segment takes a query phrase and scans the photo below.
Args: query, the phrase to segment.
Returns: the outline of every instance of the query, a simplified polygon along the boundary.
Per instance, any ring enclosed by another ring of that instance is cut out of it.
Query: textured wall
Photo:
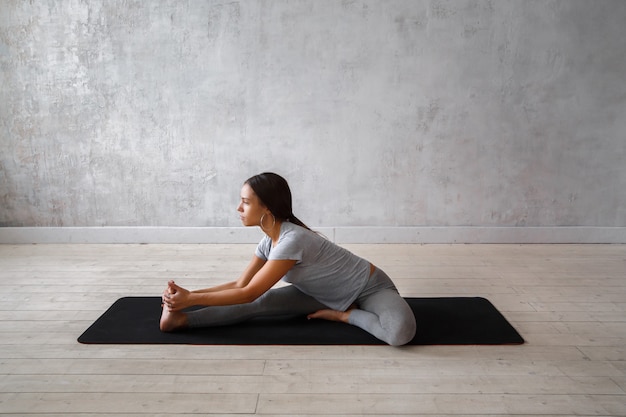
[[[284,174],[293,186],[296,214],[312,226],[456,226],[626,226],[626,1],[357,1],[312,0],[302,1],[39,1],[1,1],[0,6],[0,226],[237,226],[236,208],[241,183],[251,175],[267,169]]]

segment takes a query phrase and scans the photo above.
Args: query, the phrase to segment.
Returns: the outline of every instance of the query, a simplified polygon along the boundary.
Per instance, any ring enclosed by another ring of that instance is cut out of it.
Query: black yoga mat
[[[79,343],[94,344],[180,344],[213,345],[375,345],[384,343],[359,328],[347,324],[320,320],[308,320],[303,316],[255,318],[246,322],[234,325],[188,330],[172,333],[164,333],[159,330],[161,297],[126,297],[118,300],[78,338]],[[495,307],[486,299],[479,297],[448,297],[444,298],[406,298],[417,319],[417,335],[409,344],[418,345],[511,344],[522,344],[524,340]]]

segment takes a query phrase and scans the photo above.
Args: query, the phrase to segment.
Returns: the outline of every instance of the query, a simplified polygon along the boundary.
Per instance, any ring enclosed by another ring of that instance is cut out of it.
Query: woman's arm
[[[197,290],[192,291],[192,293],[201,293],[216,292],[236,288],[241,288],[246,286],[254,276],[264,265],[266,261],[260,258],[255,255],[250,262],[242,274],[237,280],[222,284],[209,288]]]
[[[232,286],[228,284],[221,290],[205,292],[191,292],[177,285],[173,282],[169,282],[168,289],[164,295],[169,311],[178,311],[194,305],[214,306],[240,304],[252,302],[271,288],[295,265],[296,260],[271,260],[264,263],[250,279],[245,272],[241,278]],[[259,264],[254,260],[246,270],[248,272],[254,271]]]

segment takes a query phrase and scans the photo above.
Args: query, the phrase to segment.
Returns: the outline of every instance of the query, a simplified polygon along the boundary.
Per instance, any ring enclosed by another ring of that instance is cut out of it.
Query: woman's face
[[[252,189],[248,184],[244,184],[241,191],[241,200],[237,210],[240,214],[240,219],[244,226],[256,226],[260,225],[260,220],[263,214],[270,212],[262,203]]]

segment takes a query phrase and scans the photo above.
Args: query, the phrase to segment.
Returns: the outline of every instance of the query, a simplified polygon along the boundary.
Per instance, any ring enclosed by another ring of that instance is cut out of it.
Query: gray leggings
[[[416,332],[416,324],[415,317],[410,307],[400,295],[390,279],[383,271],[377,268],[370,277],[368,283],[356,300],[357,308],[350,313],[349,323],[362,329],[390,345],[397,346],[406,344],[412,340]],[[312,297],[305,294],[292,285],[271,289],[254,301],[250,303],[225,306],[211,306],[187,313],[187,319],[190,327],[208,327],[232,324],[244,321],[259,316],[282,315],[306,315],[328,307]]]

